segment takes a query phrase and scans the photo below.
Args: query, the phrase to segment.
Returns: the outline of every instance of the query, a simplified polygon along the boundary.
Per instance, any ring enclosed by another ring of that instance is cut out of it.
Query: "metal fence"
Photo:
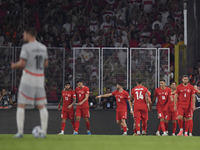
[[[106,47],[102,48],[94,47],[77,47],[72,50],[68,50],[63,48],[57,48],[53,47],[48,49],[49,61],[49,66],[45,70],[45,86],[47,93],[48,103],[57,103],[60,99],[62,90],[63,90],[65,81],[69,81],[74,90],[76,86],[76,81],[80,78],[84,80],[84,85],[88,86],[91,92],[93,90],[93,96],[99,95],[105,93],[106,87],[110,87],[114,91],[116,87],[116,83],[120,83],[125,88],[131,90],[136,84],[136,79],[140,78],[143,82],[146,87],[151,91],[153,96],[154,91],[159,85],[159,79],[165,79],[168,86],[170,82],[170,77],[168,74],[170,70],[170,50],[166,48],[162,48],[158,49],[154,48],[129,48],[131,49],[125,47],[121,48],[116,48]],[[0,47],[1,60],[0,81],[0,86],[9,89],[13,90],[16,94],[19,84],[22,72],[21,70],[16,70],[13,72],[10,67],[10,62],[17,62],[21,51],[21,47]]]
[[[168,48],[159,48],[158,51],[158,81],[159,81],[161,80],[159,79],[164,79],[166,81],[166,85],[169,86],[170,84],[170,76],[173,77],[171,76],[175,76],[170,73],[170,49]],[[158,83],[158,88],[159,86],[159,82]]]
[[[137,79],[141,79],[143,81],[143,85],[149,89],[153,96],[154,91],[157,86],[157,49],[155,48],[147,49],[149,48],[131,48],[130,51],[130,89],[134,88],[136,85],[136,81]]]
[[[102,61],[101,70],[101,94],[105,94],[107,86],[108,87],[110,87],[112,92],[116,90],[116,84],[118,83],[122,85],[124,89],[128,89],[128,78],[129,64],[129,60],[128,56],[129,50],[128,48],[112,48],[104,47],[106,48],[102,48],[102,55],[101,60],[104,60]]]

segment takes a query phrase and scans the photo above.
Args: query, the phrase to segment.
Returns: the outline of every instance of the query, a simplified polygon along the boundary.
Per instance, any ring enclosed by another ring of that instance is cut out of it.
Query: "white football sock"
[[[23,134],[24,124],[24,117],[25,115],[24,108],[18,107],[17,110],[16,117],[18,132],[19,134]]]
[[[43,107],[43,108],[39,110],[40,114],[40,118],[42,130],[43,130],[44,134],[47,134],[48,118],[48,112],[46,108],[47,107]]]

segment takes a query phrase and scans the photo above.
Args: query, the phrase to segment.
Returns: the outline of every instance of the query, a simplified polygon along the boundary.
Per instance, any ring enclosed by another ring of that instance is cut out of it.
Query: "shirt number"
[[[118,102],[120,102],[120,99],[118,97]]]
[[[142,94],[142,92],[141,90],[139,94],[138,91],[136,92],[137,100],[142,99],[143,101],[144,98]]]
[[[165,96],[162,96],[162,99],[165,100]]]
[[[79,97],[81,97],[81,94],[79,94]]]
[[[65,97],[65,100],[68,100],[68,97]]]
[[[187,97],[186,93],[185,92],[184,97]]]

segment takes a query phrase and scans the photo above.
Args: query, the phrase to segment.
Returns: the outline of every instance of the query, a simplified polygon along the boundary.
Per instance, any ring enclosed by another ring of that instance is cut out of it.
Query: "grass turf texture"
[[[146,150],[155,150],[159,149],[164,150],[183,150],[187,149],[194,150],[199,149],[199,145],[200,137],[176,137],[168,136],[164,137],[152,136],[120,136],[112,135],[114,136],[106,135],[90,135],[92,136],[84,135],[48,135],[46,139],[37,139],[30,135],[24,135],[24,138],[20,139],[14,139],[12,135],[4,134],[0,134],[0,149],[3,150],[59,150],[63,149],[74,150],[134,150],[132,149],[139,150],[143,149]]]

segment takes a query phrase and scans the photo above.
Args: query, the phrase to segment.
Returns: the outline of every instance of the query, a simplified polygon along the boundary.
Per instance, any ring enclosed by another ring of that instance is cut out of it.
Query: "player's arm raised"
[[[177,111],[177,104],[176,106],[177,102],[178,94],[175,94],[174,101],[174,111]]]
[[[62,96],[58,105],[58,110],[60,110],[60,107],[63,101],[63,97]]]
[[[108,97],[112,96],[112,93],[108,93],[110,94],[107,94],[96,96],[96,99],[98,99],[102,97]]]
[[[18,68],[23,69],[25,66],[26,60],[21,58],[18,62],[15,63],[11,62],[11,68],[13,69],[17,69]]]

